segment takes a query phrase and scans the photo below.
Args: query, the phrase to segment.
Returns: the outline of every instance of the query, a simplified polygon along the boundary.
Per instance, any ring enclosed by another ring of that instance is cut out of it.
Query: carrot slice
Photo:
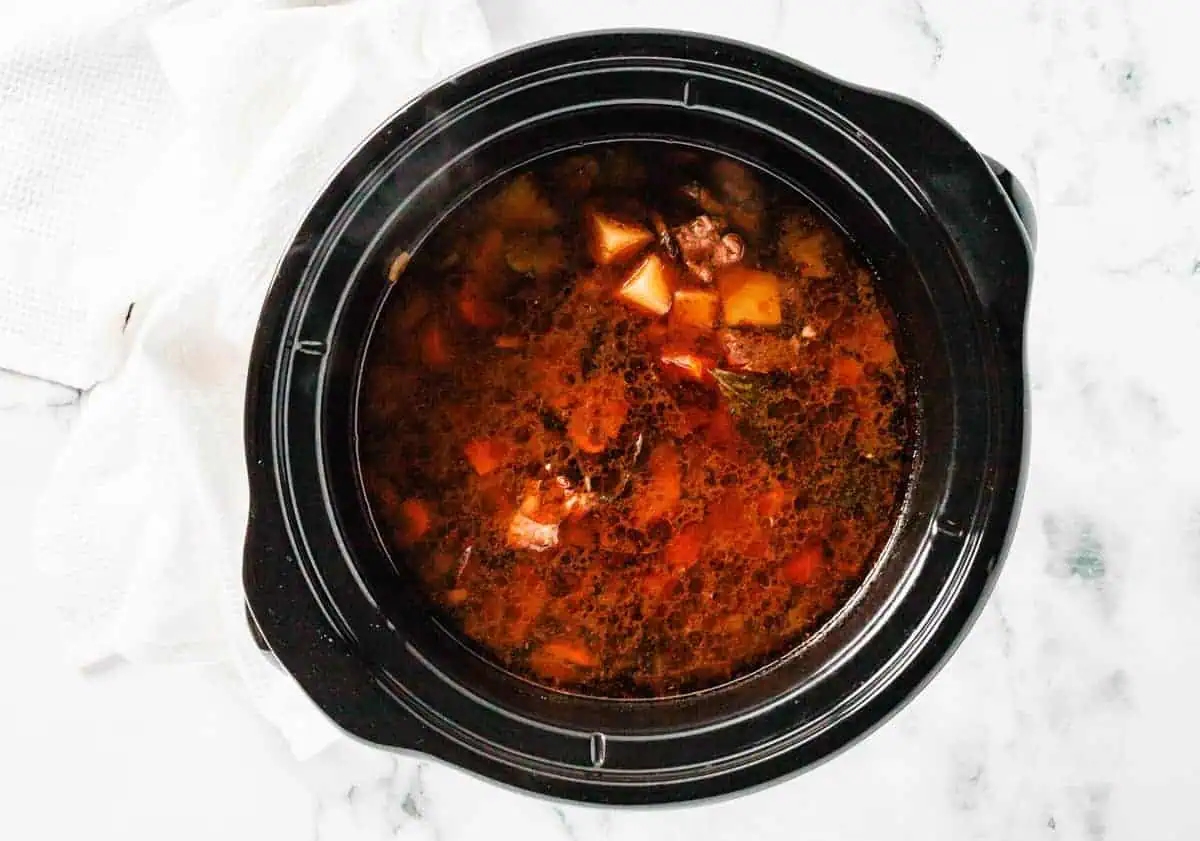
[[[421,360],[430,367],[438,369],[447,367],[452,359],[448,341],[445,332],[437,322],[432,322],[422,331],[419,342]]]
[[[769,326],[778,326],[782,321],[780,286],[778,278],[773,274],[740,266],[732,266],[721,272],[718,282],[723,304],[723,317],[726,325]]]
[[[671,538],[666,547],[664,555],[667,564],[675,571],[681,571],[696,563],[702,551],[706,536],[706,531],[700,523],[692,523],[684,527]]]
[[[732,443],[735,439],[736,432],[732,415],[728,408],[723,403],[712,413],[705,430],[706,438],[711,444],[719,446]]]
[[[788,495],[782,484],[776,481],[772,485],[768,491],[758,497],[758,513],[763,517],[772,518],[782,513],[788,501]]]
[[[505,321],[505,312],[482,291],[479,284],[472,280],[467,280],[461,288],[458,297],[458,309],[464,320],[473,326],[482,329],[490,329],[500,326]]]
[[[864,372],[862,364],[852,357],[841,357],[833,363],[831,371],[835,383],[840,386],[853,387],[860,385],[864,379]]]
[[[580,667],[593,667],[599,664],[594,655],[582,644],[574,641],[558,640],[544,644],[540,650],[548,656]]]
[[[464,452],[468,461],[477,474],[481,476],[487,475],[502,466],[508,456],[510,449],[509,445],[504,441],[495,439],[475,439],[467,443],[464,448]]]
[[[432,523],[432,514],[428,504],[422,500],[416,498],[404,500],[399,507],[402,523],[398,530],[398,539],[401,545],[410,546],[416,543],[430,530]]]
[[[673,302],[671,285],[668,275],[668,267],[657,253],[651,253],[635,267],[617,293],[619,299],[646,314],[657,316],[665,315],[671,308]]]
[[[809,584],[816,576],[823,560],[823,550],[820,544],[816,542],[811,542],[802,547],[785,561],[782,567],[782,573],[785,579],[793,585],[802,586]]]
[[[635,502],[633,518],[636,523],[643,526],[675,509],[681,498],[682,471],[678,452],[672,444],[660,444],[651,452],[648,465],[650,474],[648,482]]]
[[[673,306],[671,310],[671,319],[673,323],[708,330],[716,327],[719,308],[719,298],[716,292],[710,289],[679,289],[674,292]]]
[[[649,230],[639,225],[629,223],[593,210],[588,212],[589,243],[591,255],[598,265],[609,265],[630,259],[654,240],[654,234]]]

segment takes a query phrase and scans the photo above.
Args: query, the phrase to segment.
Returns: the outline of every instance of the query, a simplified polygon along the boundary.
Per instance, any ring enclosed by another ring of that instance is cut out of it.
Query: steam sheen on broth
[[[450,217],[412,259],[399,254],[390,271],[393,286],[368,354],[360,407],[359,448],[367,498],[386,544],[456,629],[502,665],[539,683],[612,697],[659,696],[716,685],[765,662],[815,632],[862,582],[889,531],[905,476],[911,417],[890,314],[865,263],[831,223],[795,193],[732,160],[671,146],[614,145],[548,159],[489,188]]]

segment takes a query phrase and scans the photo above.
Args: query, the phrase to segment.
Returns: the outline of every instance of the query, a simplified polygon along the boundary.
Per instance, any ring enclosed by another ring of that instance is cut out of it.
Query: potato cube
[[[639,225],[631,224],[595,211],[589,211],[587,220],[591,256],[598,265],[609,265],[629,260],[654,240],[654,234],[649,230]]]
[[[661,317],[670,311],[672,304],[672,290],[667,266],[658,254],[652,252],[634,268],[618,291],[617,298],[647,314]]]
[[[724,323],[730,326],[778,326],[782,320],[780,286],[779,281],[773,274],[740,266],[734,266],[725,270],[720,276],[718,284],[722,298]]]
[[[680,325],[704,329],[713,329],[716,325],[719,308],[719,299],[717,293],[710,289],[680,289],[675,291],[671,317],[672,321]]]
[[[510,182],[488,203],[488,210],[492,219],[503,228],[507,230],[542,230],[557,227],[559,220],[558,214],[550,204],[542,195],[532,176],[526,173]]]

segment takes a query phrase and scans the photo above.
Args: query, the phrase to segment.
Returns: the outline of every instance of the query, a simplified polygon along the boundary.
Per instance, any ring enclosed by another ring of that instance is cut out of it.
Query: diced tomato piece
[[[673,303],[671,282],[668,273],[668,267],[657,253],[652,253],[645,258],[634,268],[618,291],[617,298],[644,313],[655,316],[662,316],[669,312]]]
[[[778,326],[782,321],[780,282],[777,277],[770,273],[736,265],[727,268],[720,273],[718,283],[722,299],[724,323],[731,326],[745,325],[750,326]]]
[[[709,372],[713,366],[712,361],[705,359],[698,355],[684,351],[664,350],[660,357],[661,362],[669,372],[697,382],[706,382],[709,378]]]
[[[419,342],[421,359],[427,366],[437,369],[443,369],[450,364],[452,357],[448,340],[444,329],[436,322],[431,322],[422,331]]]
[[[719,297],[714,289],[680,289],[675,291],[671,315],[672,323],[706,330],[715,329],[720,305]]]
[[[666,563],[672,570],[681,571],[693,565],[699,558],[707,536],[707,531],[701,523],[693,523],[685,526],[672,537],[666,547],[664,554]]]
[[[645,227],[623,221],[593,210],[588,212],[587,217],[591,256],[598,265],[609,265],[631,259],[654,240],[654,234]]]
[[[782,574],[789,583],[799,586],[803,586],[812,582],[816,576],[823,561],[823,549],[820,543],[815,541],[806,544],[787,558],[782,567]]]
[[[422,500],[413,498],[402,501],[399,510],[402,520],[397,536],[401,545],[408,546],[415,544],[430,530],[432,523],[432,513],[428,504]]]
[[[681,495],[682,471],[678,452],[674,446],[669,444],[660,444],[654,448],[649,457],[648,467],[650,475],[648,481],[635,501],[633,520],[643,526],[673,511],[679,503]]]
[[[475,439],[467,443],[464,448],[465,456],[477,474],[481,476],[487,475],[502,466],[510,453],[510,447],[507,442],[497,439]]]

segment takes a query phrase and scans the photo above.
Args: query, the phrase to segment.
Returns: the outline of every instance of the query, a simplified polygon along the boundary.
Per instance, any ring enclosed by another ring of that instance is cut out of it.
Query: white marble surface
[[[1200,202],[1195,191],[1200,155],[1200,64],[1178,0],[972,0],[708,3],[690,20],[645,1],[609,0],[592,9],[552,0],[482,0],[498,47],[572,29],[617,25],[691,26],[763,43],[841,76],[926,101],[1027,180],[1039,208],[1041,238],[1028,332],[1034,423],[1028,492],[1017,536],[997,590],[960,652],[918,699],[863,744],[807,775],[746,798],[694,809],[634,813],[560,807],[500,790],[439,765],[342,744],[299,764],[245,703],[233,678],[216,668],[132,668],[115,663],[83,676],[65,666],[29,552],[29,526],[38,489],[81,408],[74,391],[0,375],[0,551],[7,577],[0,591],[0,658],[7,665],[0,730],[1,835],[14,838],[161,838],[474,839],[494,836],[532,841],[739,839],[1192,839],[1200,837],[1200,813],[1190,799],[1200,788],[1200,675],[1200,422]]]

